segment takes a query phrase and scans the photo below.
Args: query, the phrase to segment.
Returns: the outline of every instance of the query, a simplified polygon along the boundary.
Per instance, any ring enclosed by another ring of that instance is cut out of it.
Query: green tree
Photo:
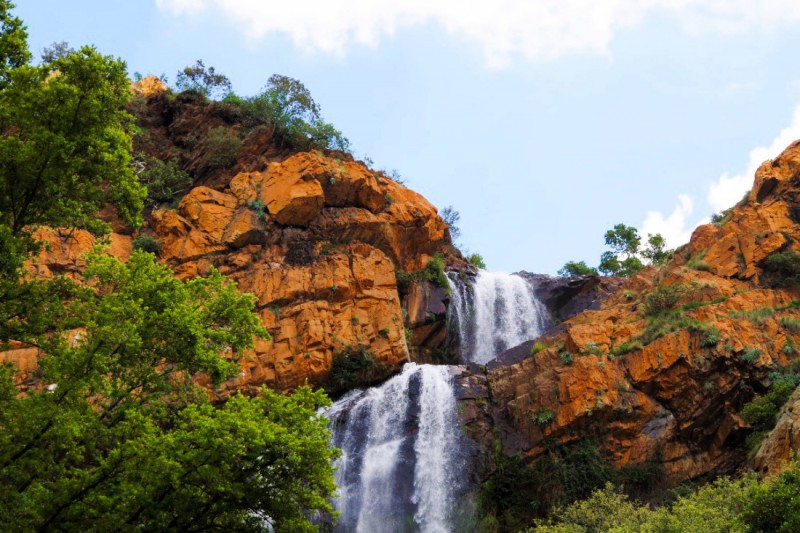
[[[10,12],[16,5],[7,0],[0,0],[0,91],[7,85],[10,72],[15,69],[28,63],[31,56],[27,44],[27,34],[26,27],[20,19],[11,15]]]
[[[329,498],[335,489],[330,461],[335,456],[324,419],[314,413],[329,402],[323,393],[304,388],[289,397],[263,390],[255,399],[237,395],[218,408],[210,403],[206,390],[196,385],[193,376],[202,372],[215,385],[239,373],[237,361],[256,335],[265,335],[253,310],[255,297],[241,294],[216,271],[207,278],[182,282],[146,252],[134,252],[127,264],[100,254],[90,258],[84,285],[74,287],[63,318],[53,321],[51,330],[33,340],[43,350],[39,372],[43,390],[29,390],[24,396],[12,382],[12,368],[4,367],[0,381],[0,521],[22,530],[71,530],[75,531],[224,529],[242,531],[268,531],[267,521],[278,531],[311,531],[308,511],[330,512]],[[83,327],[76,338],[73,327]]]
[[[666,241],[661,234],[648,234],[647,244],[640,254],[652,264],[659,265],[666,263],[671,256],[671,251],[666,249]]]
[[[196,91],[209,98],[216,99],[224,97],[231,92],[231,83],[227,76],[217,72],[213,66],[206,67],[203,61],[198,59],[194,66],[187,66],[177,74],[176,83],[177,87],[182,91],[191,90]]]
[[[345,151],[349,151],[349,141],[331,125],[322,119],[319,105],[312,98],[309,90],[299,81],[287,76],[276,74],[270,77],[265,88],[259,95],[249,98],[243,98],[230,94],[224,101],[236,106],[241,121],[246,128],[252,128],[267,124],[272,126],[274,136],[283,147],[298,149],[320,148]]]
[[[598,273],[597,269],[590,267],[583,261],[576,262],[574,261],[569,261],[557,272],[561,276],[573,277],[580,276],[597,275]]]
[[[141,223],[140,213],[146,190],[137,180],[130,165],[131,140],[130,136],[131,118],[123,109],[131,94],[123,61],[98,53],[94,48],[84,47],[80,51],[43,66],[20,66],[8,72],[8,83],[0,92],[0,129],[5,133],[0,139],[0,221],[18,235],[26,226],[38,224],[84,228],[97,232],[105,229],[94,215],[105,203],[112,202],[117,206],[122,217],[135,224]]]
[[[218,273],[186,282],[179,281],[149,253],[135,251],[127,264],[95,253],[80,282],[61,278],[45,280],[22,276],[22,266],[36,248],[31,230],[36,224],[105,231],[95,218],[98,209],[110,202],[131,222],[138,223],[145,191],[135,178],[130,163],[130,117],[122,110],[130,94],[124,63],[86,47],[37,68],[13,57],[8,42],[24,45],[24,26],[7,14],[12,4],[1,2],[3,23],[0,51],[6,59],[0,68],[0,319],[0,348],[10,340],[25,342],[41,353],[33,384],[15,382],[16,369],[10,364],[0,365],[0,523],[21,531],[186,531],[206,529],[245,531],[312,531],[308,513],[330,511],[329,498],[334,490],[327,423],[315,411],[329,402],[323,393],[303,387],[290,396],[263,391],[252,399],[236,394],[221,406],[213,404],[197,379],[215,386],[239,373],[237,363],[256,335],[265,335],[253,310],[254,297],[241,294]]]

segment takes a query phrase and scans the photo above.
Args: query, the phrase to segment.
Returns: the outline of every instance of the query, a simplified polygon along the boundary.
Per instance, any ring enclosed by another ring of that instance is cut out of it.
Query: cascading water
[[[408,363],[400,374],[378,387],[351,393],[336,402],[327,412],[333,433],[333,445],[341,449],[342,454],[335,464],[339,496],[333,505],[341,514],[335,531],[376,532],[418,531],[436,533],[452,531],[456,498],[464,483],[456,401],[449,367]]]
[[[457,274],[451,273],[449,277],[451,288],[451,302],[448,309],[448,331],[456,334],[463,361],[485,364],[506,350],[539,336],[545,329],[547,318],[546,310],[535,296],[532,287],[520,276],[481,270],[472,281],[462,281]]]

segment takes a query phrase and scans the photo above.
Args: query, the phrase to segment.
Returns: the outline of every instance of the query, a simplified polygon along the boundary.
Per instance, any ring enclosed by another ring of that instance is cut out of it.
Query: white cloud
[[[715,213],[731,207],[739,201],[745,193],[752,188],[755,172],[762,163],[777,156],[792,142],[800,138],[800,104],[794,110],[792,119],[789,126],[780,131],[769,146],[759,146],[750,151],[747,167],[743,172],[735,175],[725,173],[713,184],[709,188],[707,200]]]
[[[678,197],[678,204],[669,216],[664,216],[662,212],[652,211],[647,212],[644,222],[642,223],[640,235],[646,240],[648,234],[660,233],[666,240],[668,248],[674,248],[688,242],[695,227],[699,224],[708,223],[706,219],[694,224],[690,224],[689,217],[694,209],[694,203],[691,197],[682,193]]]
[[[250,39],[257,40],[271,33],[283,33],[302,49],[342,55],[352,46],[376,47],[382,38],[391,36],[401,29],[433,23],[445,29],[450,35],[475,43],[482,49],[487,66],[496,68],[507,66],[516,56],[531,60],[546,60],[577,53],[605,54],[618,31],[637,26],[648,14],[661,13],[673,16],[685,31],[696,33],[738,33],[755,30],[771,31],[800,21],[800,3],[795,0],[592,0],[496,0],[491,2],[474,0],[294,0],[286,2],[271,2],[263,0],[154,0],[159,8],[176,16],[189,16],[209,10],[229,18]]]

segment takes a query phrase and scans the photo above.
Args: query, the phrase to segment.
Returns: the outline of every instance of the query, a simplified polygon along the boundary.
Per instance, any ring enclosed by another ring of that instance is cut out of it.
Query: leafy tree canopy
[[[186,67],[177,74],[176,85],[181,91],[192,90],[199,92],[207,97],[215,99],[223,97],[231,92],[231,83],[227,76],[217,72],[213,66],[206,67],[202,60],[197,60],[195,65]]]
[[[645,246],[642,248],[642,239],[635,227],[618,224],[605,233],[604,240],[609,249],[602,254],[599,265],[596,269],[587,265],[584,261],[578,262],[572,261],[568,262],[558,271],[559,275],[570,276],[597,274],[598,271],[605,275],[628,277],[642,270],[646,264],[660,265],[666,263],[671,256],[671,251],[666,249],[666,242],[663,236],[659,234],[649,234]]]
[[[135,224],[141,223],[140,213],[146,190],[137,180],[130,165],[131,140],[130,135],[131,117],[122,110],[131,95],[124,62],[100,54],[92,47],[86,47],[43,66],[20,66],[8,72],[8,84],[0,93],[0,129],[5,133],[0,139],[0,221],[18,235],[26,226],[39,224],[84,228],[101,233],[106,227],[95,218],[95,213],[108,202],[115,204],[124,218]]]
[[[192,376],[201,371],[216,384],[238,373],[237,358],[250,346],[254,335],[265,335],[253,310],[254,296],[240,294],[220,273],[183,283],[146,252],[135,252],[126,265],[106,255],[91,256],[84,286],[72,285],[65,313],[52,319],[48,333],[28,339],[43,350],[39,373],[43,389],[22,395],[12,381],[12,368],[3,367],[0,391],[0,522],[26,529],[90,531],[127,530],[194,530],[207,528],[266,532],[268,521],[280,531],[311,531],[305,512],[311,509],[330,511],[327,499],[334,491],[330,461],[334,457],[324,419],[314,413],[329,402],[323,393],[304,388],[289,397],[263,390],[256,399],[237,395],[219,409],[210,404],[205,390],[194,384]],[[218,356],[227,349],[230,359]]]
[[[597,269],[589,266],[583,261],[576,262],[574,261],[569,261],[558,271],[558,275],[571,277],[580,276],[597,275],[598,273]]]
[[[222,405],[213,405],[198,379],[215,386],[239,373],[238,361],[257,335],[267,336],[253,310],[254,296],[241,294],[218,273],[183,283],[148,253],[136,250],[126,264],[99,253],[92,254],[82,278],[46,280],[23,275],[23,264],[36,249],[32,229],[37,225],[105,231],[95,213],[109,202],[131,223],[139,223],[145,192],[130,166],[130,116],[123,111],[130,94],[124,63],[87,47],[53,52],[42,66],[30,66],[22,23],[9,15],[10,3],[0,0],[0,219],[0,350],[13,340],[39,350],[38,366],[31,380],[23,384],[11,363],[0,365],[0,522],[20,531],[178,531],[209,530],[254,531],[313,531],[308,513],[330,511],[329,500],[335,489],[326,421],[315,413],[329,402],[324,394],[304,387],[287,396],[263,390],[254,398],[235,395]]]
[[[16,5],[7,0],[0,0],[0,89],[4,88],[8,81],[9,73],[14,69],[28,63],[31,57],[27,44],[27,34],[26,27],[20,19],[11,15],[10,12]]]
[[[270,77],[263,91],[254,97],[242,98],[232,94],[225,98],[226,102],[234,105],[245,128],[252,128],[266,124],[273,126],[275,138],[286,148],[301,149],[320,148],[344,151],[349,151],[350,142],[335,127],[322,119],[319,105],[313,99],[308,89],[299,81],[290,77],[276,74]]]

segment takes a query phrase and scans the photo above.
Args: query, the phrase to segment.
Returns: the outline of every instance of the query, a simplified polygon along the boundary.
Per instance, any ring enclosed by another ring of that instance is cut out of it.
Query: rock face
[[[780,472],[784,463],[792,459],[793,453],[800,449],[800,425],[798,421],[800,414],[800,389],[796,389],[781,411],[775,427],[763,442],[754,460],[754,469],[762,475],[773,475]]]
[[[176,211],[160,210],[153,212],[150,228],[162,244],[161,259],[173,266],[180,277],[203,275],[213,266],[236,281],[241,290],[256,294],[262,321],[274,337],[272,341],[259,342],[252,357],[244,363],[241,377],[226,384],[232,390],[266,385],[283,390],[296,387],[307,379],[314,384],[325,380],[338,353],[353,347],[369,347],[377,364],[396,369],[409,358],[395,276],[395,269],[414,270],[426,265],[432,255],[449,244],[448,229],[431,204],[392,181],[370,172],[362,163],[344,163],[317,152],[297,153],[282,161],[269,163],[265,170],[237,173],[223,191],[197,186],[182,199]]]
[[[568,443],[592,437],[606,459],[618,466],[660,460],[668,484],[701,476],[729,473],[746,462],[745,437],[750,429],[739,414],[744,404],[768,389],[770,373],[797,358],[795,323],[800,317],[795,300],[800,294],[796,286],[783,288],[782,274],[765,269],[765,259],[777,251],[800,252],[800,147],[796,142],[774,161],[765,162],[756,173],[755,185],[747,200],[727,213],[720,223],[698,227],[688,245],[676,251],[673,261],[662,267],[649,267],[625,282],[601,303],[573,317],[539,339],[536,353],[531,353],[532,342],[511,350],[488,366],[486,394],[491,401],[473,402],[464,408],[473,437],[490,447],[494,429],[508,453],[521,452],[528,462],[535,462],[545,450],[546,443]],[[762,470],[771,469],[800,443],[794,427],[796,397],[760,452],[757,464]],[[481,383],[474,376],[466,381],[469,391]]]
[[[246,139],[236,161],[212,174],[201,170],[206,140],[193,141],[199,148],[193,152],[187,151],[190,123],[198,135],[213,128],[225,127],[226,110],[218,104],[187,100],[187,94],[168,101],[156,80],[146,78],[133,87],[147,105],[138,111],[145,133],[140,148],[162,159],[182,162],[206,182],[189,187],[175,208],[153,209],[139,234],[150,235],[160,242],[159,260],[171,266],[179,278],[207,275],[214,267],[237,283],[240,289],[257,295],[257,310],[273,339],[258,341],[253,351],[243,358],[240,375],[223,386],[226,391],[255,389],[263,385],[283,391],[309,382],[316,385],[327,380],[335,358],[351,350],[368,349],[383,377],[410,359],[395,272],[423,269],[435,254],[458,254],[450,243],[449,229],[434,207],[421,196],[343,154],[315,152],[286,153],[275,149],[268,131],[254,130]],[[61,235],[55,230],[41,230],[41,238],[49,245],[31,266],[41,276],[82,271],[84,254],[95,244],[95,238],[81,230]],[[124,260],[131,254],[135,235],[131,228],[114,227],[109,251]],[[35,367],[36,352],[20,345],[0,355],[0,360],[11,360],[28,370]],[[428,337],[416,329],[428,325],[414,317],[410,336]],[[437,314],[444,315],[442,295],[438,293]],[[426,304],[412,303],[413,312]],[[226,126],[235,134],[238,125]]]

